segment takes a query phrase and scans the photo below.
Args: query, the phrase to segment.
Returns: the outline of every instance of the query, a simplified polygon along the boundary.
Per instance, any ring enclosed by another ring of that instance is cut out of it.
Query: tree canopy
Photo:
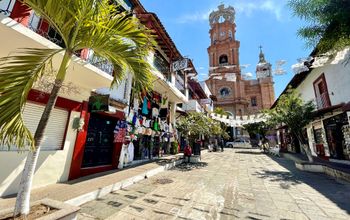
[[[315,110],[315,106],[312,101],[304,102],[301,98],[299,93],[294,89],[289,88],[286,93],[281,95],[276,105],[273,109],[264,111],[268,117],[268,122],[269,124],[278,126],[283,124],[287,126],[290,130],[297,138],[302,145],[306,152],[308,156],[310,161],[312,161],[311,150],[307,147],[308,145],[307,140],[303,132],[305,127],[312,121],[313,117],[313,111]]]
[[[289,0],[288,4],[292,9],[295,15],[307,21],[308,25],[299,29],[298,34],[302,37],[306,39],[308,46],[316,47],[318,53],[324,53],[334,49],[338,50],[350,45],[350,0]]]
[[[224,129],[221,126],[220,122],[214,120],[206,116],[202,113],[198,113],[194,112],[195,113],[190,113],[186,116],[181,117],[177,122],[177,129],[186,136],[191,138],[195,138],[201,135],[209,136],[214,135],[219,135],[225,137],[228,135]]]

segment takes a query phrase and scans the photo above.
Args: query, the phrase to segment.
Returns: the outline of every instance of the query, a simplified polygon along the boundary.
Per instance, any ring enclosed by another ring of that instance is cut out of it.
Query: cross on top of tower
[[[263,51],[262,50],[262,46],[261,45],[259,46],[260,50],[259,59],[259,63],[266,63],[265,57]]]

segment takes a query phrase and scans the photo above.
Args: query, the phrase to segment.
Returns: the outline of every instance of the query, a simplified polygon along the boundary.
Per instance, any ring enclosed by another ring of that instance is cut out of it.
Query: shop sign
[[[182,70],[188,67],[188,59],[184,58],[186,59],[178,60],[172,63],[172,71],[175,72],[179,70]]]
[[[109,95],[103,95],[98,94],[90,96],[89,101],[89,106],[88,104],[89,110],[89,112],[106,111],[110,110],[109,109]]]
[[[200,104],[204,105],[205,104],[211,104],[212,100],[210,99],[201,99],[200,102]]]

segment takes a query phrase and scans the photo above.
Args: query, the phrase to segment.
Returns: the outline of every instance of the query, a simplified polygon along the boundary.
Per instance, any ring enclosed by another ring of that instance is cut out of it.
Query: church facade
[[[238,117],[258,113],[260,110],[268,108],[273,104],[275,98],[274,93],[274,84],[272,76],[272,65],[265,60],[265,56],[260,47],[259,61],[256,68],[256,79],[247,80],[241,74],[241,70],[239,60],[239,54],[240,42],[235,37],[236,28],[235,19],[235,12],[234,8],[230,6],[226,8],[221,4],[217,11],[213,11],[210,15],[209,19],[210,23],[210,32],[211,44],[208,48],[209,64],[209,79],[206,80],[206,83],[213,95],[217,96],[217,101],[214,102],[214,106],[222,108],[233,116]]]

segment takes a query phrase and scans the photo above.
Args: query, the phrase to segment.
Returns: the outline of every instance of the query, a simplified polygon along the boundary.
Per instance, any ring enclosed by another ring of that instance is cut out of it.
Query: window
[[[230,29],[228,33],[229,38],[231,38],[232,40],[233,36],[232,31]]]
[[[256,107],[257,106],[257,102],[256,97],[251,97],[251,106]]]
[[[230,95],[230,90],[227,88],[222,88],[219,92],[221,97],[226,97]]]
[[[227,55],[221,55],[219,58],[219,64],[227,64],[228,63],[228,59]]]
[[[316,102],[318,109],[326,108],[331,106],[331,104],[328,92],[326,80],[324,74],[322,74],[319,78],[314,81],[313,86],[314,84],[314,89]]]

